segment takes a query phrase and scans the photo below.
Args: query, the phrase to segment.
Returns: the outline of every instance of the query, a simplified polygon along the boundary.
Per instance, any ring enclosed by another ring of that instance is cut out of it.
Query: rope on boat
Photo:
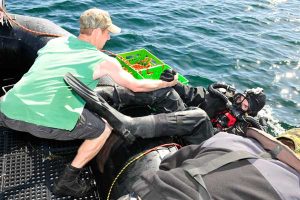
[[[134,162],[146,155],[153,151],[155,151],[159,149],[160,147],[164,147],[175,146],[179,148],[183,147],[182,146],[176,143],[169,143],[167,144],[163,144],[150,149],[144,152],[127,162],[127,164],[122,168],[113,181],[110,188],[107,196],[107,200],[110,200],[110,197],[112,189],[114,186],[116,182],[120,176],[128,167],[130,165]]]
[[[65,35],[53,34],[43,32],[35,31],[27,28],[11,18],[7,12],[2,8],[0,6],[0,12],[4,12],[3,13],[7,18],[9,22],[13,23],[18,26],[22,29],[26,31],[34,34],[39,36],[52,37],[61,37]]]

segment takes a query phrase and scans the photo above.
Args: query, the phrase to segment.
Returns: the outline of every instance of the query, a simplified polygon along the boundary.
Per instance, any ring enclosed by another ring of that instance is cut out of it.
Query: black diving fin
[[[94,112],[105,119],[110,125],[114,129],[129,143],[133,143],[135,140],[135,136],[132,134],[133,130],[129,130],[128,128],[133,128],[133,120],[132,118],[125,115],[124,115],[113,108],[100,96],[99,96],[93,91],[85,85],[79,80],[70,73],[67,73],[64,77],[65,82],[83,99],[86,101],[88,107]]]

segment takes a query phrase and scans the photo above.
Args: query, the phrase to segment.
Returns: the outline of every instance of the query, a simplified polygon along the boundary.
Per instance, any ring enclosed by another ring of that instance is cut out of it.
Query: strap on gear
[[[226,165],[240,160],[249,159],[256,159],[269,157],[270,156],[262,155],[264,156],[259,156],[249,153],[245,151],[234,151],[225,154],[210,161],[201,165],[200,167],[197,167],[189,163],[183,166],[184,171],[186,171],[199,185],[199,191],[200,195],[199,199],[208,200],[212,199],[205,185],[203,178],[203,176],[209,174],[209,173]]]

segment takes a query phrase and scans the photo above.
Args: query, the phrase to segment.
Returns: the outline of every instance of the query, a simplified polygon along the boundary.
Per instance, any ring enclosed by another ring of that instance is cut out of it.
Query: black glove
[[[268,118],[266,117],[260,117],[259,119],[259,123],[263,129],[263,131],[267,132],[268,128],[268,124],[267,121],[268,123]]]
[[[161,74],[159,79],[167,82],[170,82],[174,80],[174,76],[175,76],[177,72],[174,70],[166,69],[168,70],[163,71],[162,74]]]
[[[231,133],[237,135],[243,136],[244,137],[246,136],[246,132],[248,128],[250,125],[250,124],[246,122],[242,122],[241,121],[237,122],[231,127],[226,130],[226,132]]]

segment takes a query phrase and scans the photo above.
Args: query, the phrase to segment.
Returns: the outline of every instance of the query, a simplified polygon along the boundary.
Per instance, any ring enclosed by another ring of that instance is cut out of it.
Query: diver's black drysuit
[[[123,107],[134,106],[139,106],[148,105],[153,108],[156,113],[168,113],[177,111],[181,111],[185,110],[190,107],[197,107],[203,109],[211,119],[213,116],[227,108],[223,100],[210,94],[205,88],[201,86],[195,87],[184,85],[180,83],[170,88],[166,88],[150,92],[133,92],[130,90],[114,83],[108,76],[100,80],[99,85],[95,90],[98,94],[102,96],[107,102],[115,108],[119,109]]]
[[[135,118],[138,127],[143,127],[139,134],[140,137],[145,138],[150,138],[164,136],[182,136],[181,138],[188,144],[198,144],[212,136],[214,131],[210,119],[204,110],[197,106],[202,103],[206,105],[205,100],[205,95],[208,94],[205,89],[201,87],[197,88],[190,88],[181,84],[179,84],[173,88],[165,88],[150,92],[133,92],[130,90],[117,85],[111,81],[109,77],[100,80],[99,85],[95,90],[96,93],[104,98],[110,105],[119,110],[125,107],[136,106],[143,106],[147,105],[151,107],[155,115],[152,115]],[[192,90],[198,91],[194,93]],[[140,125],[144,123],[144,127]],[[146,128],[150,131],[145,131]]]
[[[143,106],[147,105],[151,107],[155,113],[168,113],[178,111],[186,110],[187,106],[182,99],[180,95],[175,89],[171,87],[169,88],[165,88],[149,92],[134,92],[128,89],[123,87],[116,84],[108,77],[103,77],[105,78],[101,78],[98,86],[95,90],[97,94],[102,96],[107,102],[115,108],[119,110],[125,107],[136,106]]]
[[[172,129],[177,129],[180,127],[193,134],[198,134],[194,131],[198,131],[205,132],[201,128],[197,129],[190,129],[192,124],[198,124],[197,118],[200,122],[201,121],[208,116],[211,119],[217,119],[221,113],[227,110],[226,103],[223,99],[211,93],[202,86],[194,87],[189,86],[179,83],[171,88],[166,88],[150,92],[144,92],[136,93],[131,91],[112,82],[110,78],[106,77],[100,81],[99,85],[96,89],[97,94],[102,96],[110,105],[117,109],[130,106],[141,106],[148,105],[153,109],[155,113],[161,113],[160,116],[162,120],[156,120],[157,125],[165,127],[168,126],[167,130]],[[246,127],[248,127],[249,123],[242,121],[238,121],[233,126],[226,128],[226,131],[235,134],[241,134]],[[213,133],[223,129],[214,129]],[[209,121],[204,120],[206,124]],[[207,115],[203,114],[204,110]],[[258,125],[253,127],[259,128]],[[175,128],[172,128],[173,124]],[[193,111],[186,111],[191,110]]]
[[[148,105],[152,108],[154,113],[161,113],[156,116],[155,124],[159,127],[162,127],[166,130],[178,130],[178,133],[197,135],[211,135],[218,130],[210,128],[194,128],[194,125],[202,125],[205,127],[211,126],[210,119],[216,118],[219,113],[227,109],[224,100],[208,92],[205,88],[200,86],[196,87],[187,86],[180,83],[170,88],[166,88],[150,92],[141,92],[137,93],[123,87],[119,86],[113,82],[109,77],[100,80],[99,85],[95,90],[97,94],[102,96],[110,105],[119,110],[125,107],[136,106],[143,106]],[[226,130],[232,133],[239,134],[245,126],[245,123],[236,123],[236,125]],[[205,133],[205,130],[213,132],[211,133]]]

